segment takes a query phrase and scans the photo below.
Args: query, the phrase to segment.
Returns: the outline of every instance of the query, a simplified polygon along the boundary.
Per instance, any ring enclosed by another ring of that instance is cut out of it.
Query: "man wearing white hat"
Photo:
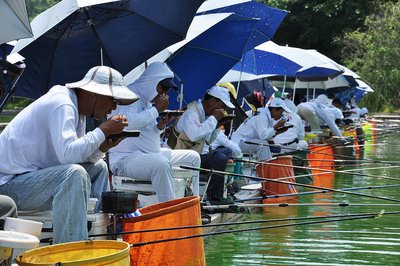
[[[206,92],[204,99],[195,101],[188,104],[187,109],[177,122],[173,129],[173,133],[169,137],[168,144],[171,148],[178,149],[189,149],[197,151],[200,155],[201,159],[201,167],[215,170],[224,171],[226,167],[228,159],[232,156],[231,150],[227,148],[210,151],[204,147],[210,145],[216,138],[220,131],[218,123],[225,115],[224,108],[234,108],[234,105],[231,103],[228,89],[218,86],[214,86]],[[214,205],[228,203],[223,197],[224,191],[224,175],[212,174],[207,190],[207,199]]]
[[[108,170],[103,158],[104,152],[119,143],[121,139],[113,140],[107,136],[119,133],[129,124],[125,117],[113,117],[101,124],[92,131],[85,133],[85,116],[91,116],[98,120],[103,118],[120,104],[129,104],[137,100],[137,96],[124,85],[122,74],[109,67],[102,66],[91,68],[82,80],[74,83],[69,83],[64,86],[57,85],[53,87],[44,95],[28,106],[15,117],[0,135],[0,194],[8,195],[16,201],[19,210],[53,210],[53,242],[58,243],[82,240],[87,239],[87,205],[89,197],[94,197],[100,199],[95,211],[99,211],[102,191],[109,190],[108,175]]]
[[[136,81],[129,85],[129,88],[136,94],[140,96],[140,100],[129,106],[119,106],[112,114],[122,114],[128,118],[130,122],[128,129],[139,129],[141,132],[139,138],[128,138],[124,140],[117,146],[111,149],[109,155],[111,169],[114,174],[122,176],[126,176],[144,180],[151,180],[152,186],[156,193],[159,202],[176,199],[172,167],[178,167],[181,165],[196,167],[200,167],[200,156],[196,152],[188,150],[174,150],[160,147],[160,135],[167,124],[173,117],[171,116],[160,117],[160,114],[168,107],[169,101],[167,93],[172,88],[177,87],[173,81],[174,74],[166,64],[161,62],[154,62],[148,66],[140,77]],[[194,195],[199,195],[199,172],[193,170],[192,181],[192,189]]]
[[[282,99],[278,98],[273,98],[270,102],[267,108],[258,108],[257,110],[258,114],[251,117],[244,121],[232,135],[232,141],[236,142],[244,153],[249,153],[256,154],[258,160],[264,160],[271,159],[272,155],[267,141],[270,140],[276,135],[285,132],[278,129],[286,124],[286,120],[281,119],[283,112],[291,113],[291,110],[287,107]],[[247,142],[252,142],[252,144],[246,143]]]

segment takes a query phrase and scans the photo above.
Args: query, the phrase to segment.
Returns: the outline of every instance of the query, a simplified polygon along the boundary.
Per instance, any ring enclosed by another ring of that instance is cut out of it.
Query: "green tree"
[[[342,47],[341,52],[345,65],[354,70],[364,79],[370,82],[376,92],[365,97],[364,102],[372,111],[392,111],[393,107],[397,109],[400,108],[400,47],[398,43],[400,39],[400,2],[384,2],[379,4],[373,14],[367,17],[364,24],[363,30],[357,30],[346,33],[343,38],[336,39],[336,43]]]
[[[375,6],[375,0],[355,0],[351,1],[339,0],[317,0],[313,1],[305,0],[264,0],[263,2],[271,6],[286,10],[290,12],[286,17],[275,35],[273,40],[279,44],[285,44],[306,49],[315,49],[342,64],[340,54],[340,49],[339,45],[333,42],[334,38],[342,36],[344,32],[350,31],[362,27],[365,17],[373,11]]]
[[[26,4],[27,10],[30,20],[31,20],[35,17],[40,13],[44,11],[56,3],[60,1],[58,0],[26,0]]]

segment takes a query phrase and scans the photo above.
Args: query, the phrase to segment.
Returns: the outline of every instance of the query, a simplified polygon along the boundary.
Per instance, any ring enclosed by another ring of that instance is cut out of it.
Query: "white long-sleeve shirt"
[[[62,86],[54,86],[49,92],[38,99],[23,110],[13,119],[0,135],[0,185],[4,184],[15,175],[64,164],[79,163],[90,161],[94,162],[100,159],[104,154],[98,149],[101,143],[105,140],[105,136],[101,129],[97,128],[92,131],[85,134],[85,117],[79,116],[77,105],[77,97],[74,91]]]
[[[188,109],[184,113],[179,119],[176,125],[176,130],[179,132],[184,132],[191,141],[195,142],[204,139],[207,145],[213,142],[221,130],[216,128],[218,122],[213,115],[206,117],[206,115],[200,99],[196,103],[200,114],[200,118],[195,110]],[[207,153],[204,149],[202,153]]]
[[[304,126],[300,117],[298,114],[293,112],[291,113],[283,112],[283,118],[287,121],[284,126],[293,125],[293,127],[282,133],[275,136],[273,139],[275,143],[280,144],[288,143],[296,139],[300,140],[304,140],[305,134]]]
[[[233,134],[231,140],[238,144],[239,144],[241,140],[246,141],[246,140],[255,139],[267,140],[272,138],[276,132],[273,127],[276,123],[272,117],[268,109],[266,108],[260,108],[256,111],[260,112],[258,114],[249,118],[245,120]]]
[[[133,152],[134,151],[139,151],[145,153],[156,153],[160,152],[161,145],[160,140],[160,134],[164,131],[157,128],[159,114],[157,109],[153,107],[151,102],[158,93],[157,90],[157,86],[160,81],[164,79],[173,77],[173,72],[163,63],[159,62],[151,63],[138,80],[127,86],[141,98],[131,105],[123,106],[118,106],[118,108],[111,113],[111,116],[121,114],[127,117],[129,125],[125,128],[131,130],[133,129],[140,130],[140,137],[126,138],[120,142],[117,146],[110,149],[109,155],[109,161],[111,167],[116,163]]]

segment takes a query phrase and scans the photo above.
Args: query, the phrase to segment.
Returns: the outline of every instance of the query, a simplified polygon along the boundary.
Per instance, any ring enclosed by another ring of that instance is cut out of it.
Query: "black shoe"
[[[211,223],[211,216],[205,213],[201,213],[201,217],[202,225],[205,225]]]
[[[226,198],[218,199],[214,199],[210,200],[210,204],[213,205],[229,205],[234,204],[233,197],[229,196]]]

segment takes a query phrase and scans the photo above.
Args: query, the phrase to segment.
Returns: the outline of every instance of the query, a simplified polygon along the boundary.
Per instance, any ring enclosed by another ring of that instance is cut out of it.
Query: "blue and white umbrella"
[[[125,74],[155,54],[172,44],[184,39],[195,14],[203,0],[171,0],[167,1],[149,0],[88,0],[84,1],[76,0],[62,0],[36,17],[31,23],[34,35],[32,39],[18,41],[15,51],[19,51],[26,59],[27,68],[17,84],[16,95],[32,98],[37,98],[46,93],[51,86],[80,80],[91,67],[98,65],[106,65],[112,67]]]

